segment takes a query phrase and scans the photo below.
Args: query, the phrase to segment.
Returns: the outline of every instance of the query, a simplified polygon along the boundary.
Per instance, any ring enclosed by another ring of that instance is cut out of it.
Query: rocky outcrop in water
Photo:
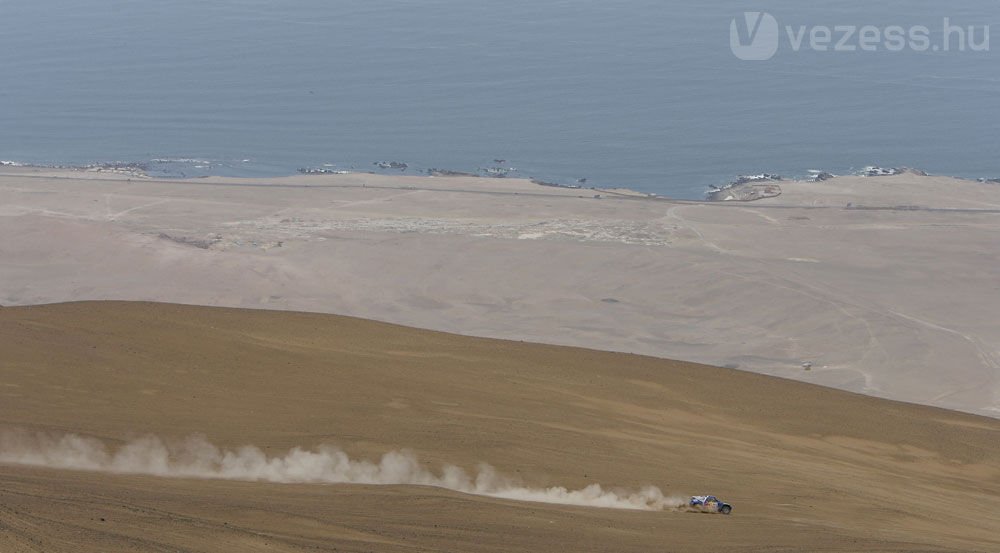
[[[774,174],[762,173],[764,174],[752,175],[739,175],[736,180],[731,183],[731,186],[736,186],[746,184],[759,183],[771,181],[779,181],[784,180],[782,176]]]
[[[784,180],[782,176],[774,174],[765,173],[756,175],[740,175],[731,183],[723,187],[712,187],[705,197],[710,201],[751,201],[778,196],[782,193],[780,186],[773,183]]]

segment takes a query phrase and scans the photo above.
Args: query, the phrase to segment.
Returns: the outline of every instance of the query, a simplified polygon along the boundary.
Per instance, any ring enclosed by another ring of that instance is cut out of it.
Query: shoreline
[[[781,196],[783,184],[817,183],[837,178],[852,177],[878,178],[908,174],[990,184],[1000,184],[1000,177],[981,177],[975,178],[946,175],[933,175],[925,171],[908,167],[883,168],[878,166],[868,166],[851,174],[840,175],[820,170],[809,170],[810,178],[789,178],[776,174],[739,175],[726,184],[708,186],[700,198],[679,198],[651,192],[644,192],[624,186],[586,186],[587,179],[578,179],[576,183],[553,182],[518,173],[516,168],[482,168],[477,172],[432,168],[423,171],[407,173],[408,164],[401,162],[373,162],[374,166],[386,169],[382,171],[372,171],[335,169],[333,165],[309,168],[300,168],[294,172],[269,177],[255,176],[200,175],[196,176],[150,174],[152,162],[199,161],[194,159],[176,160],[155,159],[150,162],[108,162],[83,165],[40,165],[0,159],[0,174],[12,174],[6,170],[23,169],[38,171],[65,171],[75,175],[86,174],[116,175],[132,178],[162,181],[192,181],[222,179],[236,179],[246,181],[284,180],[298,176],[361,176],[366,175],[410,178],[439,179],[476,179],[502,181],[527,181],[540,187],[582,193],[592,193],[594,198],[656,199],[683,202],[720,202],[751,203]]]
[[[613,196],[636,198],[665,198],[657,193],[647,193],[623,187],[585,187],[579,184],[568,184],[552,182],[526,176],[493,176],[443,169],[431,169],[426,173],[395,173],[371,171],[320,169],[300,169],[296,172],[272,177],[236,177],[221,175],[209,175],[192,177],[180,176],[162,176],[149,174],[146,164],[116,162],[81,166],[63,165],[36,165],[4,160],[0,162],[0,175],[18,176],[19,174],[10,170],[24,169],[44,173],[51,171],[68,173],[64,176],[69,178],[86,174],[111,175],[161,182],[177,181],[182,182],[210,181],[219,179],[248,181],[279,181],[299,177],[369,176],[401,178],[405,180],[416,179],[469,179],[487,181],[494,181],[498,183],[527,181],[536,186],[564,191],[591,192]]]

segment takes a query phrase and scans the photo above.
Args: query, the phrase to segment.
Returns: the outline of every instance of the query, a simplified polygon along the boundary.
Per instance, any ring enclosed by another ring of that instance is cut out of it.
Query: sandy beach
[[[754,202],[693,202],[643,198],[591,190],[546,187],[515,179],[404,177],[365,174],[300,176],[263,180],[215,178],[169,181],[104,173],[6,167],[0,175],[0,304],[10,306],[97,299],[140,300],[343,314],[453,333],[630,352],[736,368],[893,399],[1000,417],[1000,287],[1000,185],[910,174],[877,178],[841,177],[821,183],[781,182],[781,196]]]

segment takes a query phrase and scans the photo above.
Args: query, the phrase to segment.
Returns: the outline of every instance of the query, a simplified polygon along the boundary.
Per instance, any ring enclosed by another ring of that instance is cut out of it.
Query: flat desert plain
[[[0,442],[5,443],[0,471],[0,550],[5,552],[212,551],[471,551],[996,552],[1000,546],[1000,420],[896,402],[753,373],[628,354],[453,335],[331,315],[125,302],[81,302],[55,305],[0,308]],[[49,468],[69,461],[69,455],[28,466],[9,462],[27,449],[72,435],[117,447],[149,434],[168,442],[197,433],[223,449],[252,445],[269,457],[282,458],[290,448],[335,445],[354,458],[376,459],[387,452],[409,449],[429,471],[449,462],[473,474],[481,461],[531,487],[562,486],[576,490],[598,482],[607,489],[658,486],[666,496],[715,493],[736,507],[731,516],[690,513],[673,509],[642,511],[541,503],[475,495],[420,485],[298,484],[124,474]]]
[[[755,202],[678,202],[616,192],[546,187],[515,179],[445,178],[359,174],[306,176],[258,180],[214,178],[177,180],[137,178],[106,173],[6,167],[0,173],[0,304],[11,306],[83,300],[115,299],[334,313],[468,335],[586,347],[685,360],[785,377],[876,396],[998,417],[1000,407],[1000,185],[911,174],[875,178],[841,177],[819,183],[781,182],[781,196]]]

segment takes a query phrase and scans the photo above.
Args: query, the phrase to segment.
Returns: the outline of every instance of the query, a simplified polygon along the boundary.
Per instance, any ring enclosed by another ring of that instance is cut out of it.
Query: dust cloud
[[[687,503],[683,498],[665,496],[658,487],[648,486],[636,491],[607,489],[595,483],[580,489],[568,489],[564,487],[527,487],[482,462],[473,474],[453,465],[444,465],[438,473],[423,466],[412,452],[402,450],[385,453],[378,462],[351,458],[338,447],[324,445],[311,449],[295,447],[282,456],[268,457],[260,448],[249,445],[234,449],[219,448],[200,435],[194,435],[180,441],[166,441],[151,435],[134,439],[117,448],[108,448],[101,440],[75,434],[54,434],[16,429],[0,430],[0,463],[26,465],[51,468],[183,478],[196,478],[285,483],[396,485],[432,486],[463,493],[511,500],[618,509],[651,510],[678,509]]]

